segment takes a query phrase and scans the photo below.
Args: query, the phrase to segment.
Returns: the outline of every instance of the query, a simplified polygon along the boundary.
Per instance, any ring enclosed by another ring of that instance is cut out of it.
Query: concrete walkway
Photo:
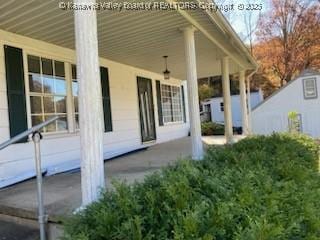
[[[226,144],[226,141],[225,136],[221,135],[217,135],[213,136],[203,136],[202,138],[203,142],[207,145],[222,145]],[[234,135],[233,138],[234,138],[234,142],[237,142],[242,139],[246,137],[242,135]]]
[[[132,182],[143,179],[145,175],[160,169],[165,166],[176,161],[177,159],[191,155],[190,148],[190,138],[183,138],[178,140],[156,145],[143,150],[110,160],[105,162],[105,169],[107,181],[107,187],[110,187],[110,179],[113,178]],[[44,195],[46,212],[49,216],[49,221],[55,222],[59,221],[60,217],[69,214],[80,206],[81,200],[80,171],[74,172],[63,173],[52,176],[45,177],[43,180]],[[36,183],[35,179],[31,179],[0,191],[0,214],[30,219],[37,219],[37,206]]]

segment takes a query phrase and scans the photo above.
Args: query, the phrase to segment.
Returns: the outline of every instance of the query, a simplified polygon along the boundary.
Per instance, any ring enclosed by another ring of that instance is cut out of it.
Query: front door
[[[138,77],[137,80],[138,90],[139,106],[140,118],[141,134],[142,142],[146,142],[155,140],[156,138],[156,131],[155,127],[154,110],[153,99],[152,88],[152,84],[151,79],[141,78],[143,77]]]

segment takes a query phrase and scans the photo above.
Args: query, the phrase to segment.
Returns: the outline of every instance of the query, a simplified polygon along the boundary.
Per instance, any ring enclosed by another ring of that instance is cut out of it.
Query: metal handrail
[[[59,116],[56,116],[54,117],[31,128],[15,136],[9,140],[4,142],[1,144],[0,145],[0,150],[1,150],[9,146],[10,145],[15,143],[19,141],[24,138],[28,137],[29,135],[39,131],[44,127],[57,120],[58,118],[59,120]]]
[[[52,118],[29,129],[19,134],[7,141],[1,144],[0,145],[0,150],[1,150],[17,142],[22,139],[27,137],[31,134],[33,134],[32,137],[33,143],[34,141],[35,157],[36,174],[37,180],[37,188],[38,208],[38,218],[40,234],[40,238],[41,240],[45,240],[46,236],[45,225],[47,221],[47,216],[45,215],[44,206],[43,196],[42,181],[41,160],[40,143],[42,137],[40,133],[40,130],[44,127],[50,124],[59,119],[59,116],[56,116]]]

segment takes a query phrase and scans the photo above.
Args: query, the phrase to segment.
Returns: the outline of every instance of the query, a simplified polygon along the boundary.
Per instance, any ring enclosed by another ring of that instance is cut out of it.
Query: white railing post
[[[44,205],[43,193],[42,180],[41,159],[40,142],[42,137],[40,133],[41,129],[59,119],[60,117],[56,116],[48,120],[30,128],[23,132],[0,144],[0,151],[8,147],[12,144],[16,143],[32,134],[32,139],[34,143],[34,149],[35,153],[34,155],[35,159],[35,163],[37,190],[38,215],[39,228],[40,232],[40,240],[46,240],[46,231],[47,215],[45,214]]]
[[[40,240],[46,240],[46,235],[45,226],[47,221],[44,209],[43,191],[42,182],[41,158],[40,144],[41,138],[41,134],[38,132],[34,132],[32,138],[34,143],[35,157],[36,176],[37,184],[37,191],[38,211],[38,218],[40,233]]]

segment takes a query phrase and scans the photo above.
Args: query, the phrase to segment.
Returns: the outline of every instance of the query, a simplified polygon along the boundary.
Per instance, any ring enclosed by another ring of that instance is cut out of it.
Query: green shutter
[[[163,126],[164,125],[163,122],[162,106],[161,99],[161,85],[159,80],[157,80],[156,83],[157,100],[158,116],[159,122],[159,126]]]
[[[100,67],[101,84],[102,92],[103,111],[104,113],[104,124],[105,132],[109,132],[112,131],[112,121],[111,110],[110,95],[109,84],[108,69],[104,67]]]
[[[181,91],[182,101],[183,107],[182,105],[183,109],[183,117],[185,123],[186,121],[186,115],[185,102],[185,98],[184,87],[185,86],[181,85]]]
[[[24,131],[28,129],[27,120],[26,102],[25,85],[24,74],[22,49],[12,47],[5,45],[4,47],[5,59],[6,79],[7,89],[8,107],[10,130],[10,136],[11,138]],[[27,138],[24,139],[19,142],[26,142]]]

